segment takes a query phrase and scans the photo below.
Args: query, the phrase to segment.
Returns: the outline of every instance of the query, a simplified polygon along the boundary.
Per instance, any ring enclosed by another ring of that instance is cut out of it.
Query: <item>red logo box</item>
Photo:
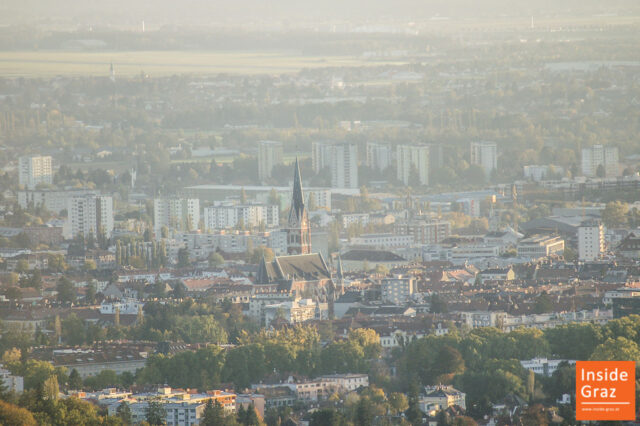
[[[576,361],[576,420],[635,420],[636,415],[635,404],[635,361]]]

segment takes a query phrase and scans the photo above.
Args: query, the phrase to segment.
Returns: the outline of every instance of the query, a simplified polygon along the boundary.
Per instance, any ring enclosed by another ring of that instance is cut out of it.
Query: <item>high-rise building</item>
[[[582,172],[584,176],[591,177],[597,176],[602,177],[615,177],[619,175],[619,155],[617,147],[605,147],[602,145],[595,145],[589,148],[582,149]]]
[[[429,165],[430,147],[426,145],[398,145],[396,150],[397,176],[398,180],[402,181],[406,185],[413,185],[417,184],[424,185],[428,185],[429,181]],[[415,176],[419,182],[412,182],[412,169],[415,173]]]
[[[113,199],[109,196],[102,196],[86,195],[68,198],[68,218],[70,230],[70,237],[74,237],[82,233],[85,237],[92,233],[95,237],[99,233],[103,233],[107,237],[111,237],[114,228],[113,207]]]
[[[382,171],[386,169],[392,165],[392,150],[391,145],[371,142],[367,142],[366,147],[366,165],[370,168],[375,170]]]
[[[246,204],[240,205],[227,204],[211,206],[204,209],[204,225],[206,230],[212,230],[232,228],[239,226],[241,224],[248,228],[252,228],[257,227],[261,224],[268,228],[278,227],[279,223],[279,210],[277,205],[257,204]]]
[[[297,158],[296,159],[294,173],[294,177],[291,206],[288,219],[287,228],[287,254],[311,254],[311,246],[310,227],[307,210],[304,203],[304,199],[302,191],[302,184],[299,166]]]
[[[485,177],[489,179],[494,171],[497,167],[497,145],[493,142],[471,142],[470,149],[470,163],[482,167],[485,173]]]
[[[282,163],[283,157],[283,143],[276,141],[259,141],[258,168],[259,179],[262,181],[269,179],[272,175],[272,171],[274,166]]]
[[[184,231],[185,230],[192,231],[198,229],[200,218],[200,208],[199,199],[164,198],[154,199],[154,230],[157,238],[161,235],[161,231],[163,227]]]
[[[321,172],[320,171],[325,168],[329,168],[332,160],[332,154],[334,143],[329,141],[322,141],[318,142],[312,142],[312,168],[315,173]]]
[[[381,281],[381,298],[384,303],[392,303],[398,305],[407,303],[412,295],[415,291],[415,283],[413,277],[404,277],[401,275],[390,278],[386,278]]]
[[[23,156],[19,158],[19,184],[30,190],[35,189],[38,184],[51,184],[53,176],[52,167],[52,156]]]
[[[604,228],[601,222],[597,220],[587,220],[582,222],[578,228],[578,259],[584,261],[592,261],[598,259],[605,249],[605,245]]]
[[[331,183],[333,188],[358,188],[358,158],[357,145],[344,143],[334,145],[332,151],[332,155],[330,167],[331,169]]]

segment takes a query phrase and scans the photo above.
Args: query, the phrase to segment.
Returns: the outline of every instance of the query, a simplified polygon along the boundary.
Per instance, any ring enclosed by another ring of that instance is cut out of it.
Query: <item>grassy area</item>
[[[303,56],[290,52],[222,52],[200,51],[116,51],[112,52],[56,51],[2,51],[0,55],[0,75],[6,77],[42,77],[65,76],[109,76],[109,64],[113,63],[117,76],[132,76],[144,73],[153,76],[162,76],[180,74],[206,74],[229,73],[254,74],[292,73],[304,68],[360,66],[377,63],[356,57],[344,56]]]

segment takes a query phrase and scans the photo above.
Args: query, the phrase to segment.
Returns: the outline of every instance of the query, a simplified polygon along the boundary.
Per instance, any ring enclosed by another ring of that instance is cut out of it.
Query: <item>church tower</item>
[[[289,255],[302,254],[311,254],[311,243],[308,213],[305,206],[302,190],[302,185],[298,159],[296,158],[294,173],[293,189],[291,206],[288,218],[287,231],[287,252]]]

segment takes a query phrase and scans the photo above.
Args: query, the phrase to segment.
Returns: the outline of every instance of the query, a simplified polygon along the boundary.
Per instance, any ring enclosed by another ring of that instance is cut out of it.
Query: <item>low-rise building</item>
[[[520,241],[517,246],[517,256],[525,258],[536,259],[546,257],[555,254],[561,255],[564,251],[564,240],[559,236],[534,235]]]
[[[466,394],[450,386],[427,386],[424,390],[424,394],[421,394],[419,398],[419,405],[421,410],[426,413],[432,413],[452,407],[457,406],[466,411]]]
[[[546,377],[551,377],[553,373],[557,370],[559,366],[562,362],[566,362],[574,366],[576,361],[572,360],[566,360],[556,359],[556,360],[544,358],[534,358],[530,360],[524,360],[520,361],[522,367],[528,370],[532,371],[536,374],[542,375]]]

